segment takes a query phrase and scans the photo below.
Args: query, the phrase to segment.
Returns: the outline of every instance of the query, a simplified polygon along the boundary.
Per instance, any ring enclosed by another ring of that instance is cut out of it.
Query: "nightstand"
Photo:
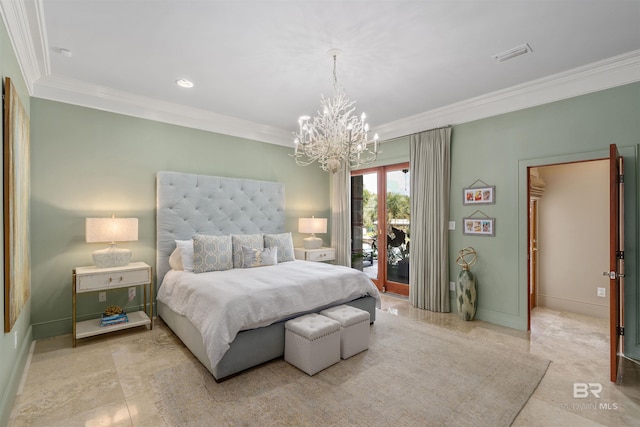
[[[143,262],[135,262],[122,267],[100,268],[93,266],[75,268],[72,273],[73,280],[72,293],[72,335],[73,347],[77,346],[75,340],[79,339],[144,325],[148,325],[151,330],[153,326],[152,320],[153,316],[152,271],[150,266]],[[100,326],[100,318],[76,322],[76,294],[81,293],[104,291],[129,287],[137,287],[142,285],[144,296],[144,310],[132,312],[127,312],[128,322],[109,326]],[[150,308],[147,314],[147,307]]]
[[[295,258],[299,260],[316,261],[320,261],[322,262],[335,260],[335,249],[328,247],[321,247],[323,248],[316,249],[294,248]]]

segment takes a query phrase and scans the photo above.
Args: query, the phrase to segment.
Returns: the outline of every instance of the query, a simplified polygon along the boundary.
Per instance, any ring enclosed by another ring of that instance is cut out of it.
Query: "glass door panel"
[[[408,285],[409,281],[410,223],[409,171],[408,169],[386,171],[386,230],[387,262],[387,280]]]
[[[378,194],[377,186],[378,174],[374,172],[365,174],[352,176],[352,266],[365,272],[368,276],[374,280],[378,280],[378,252],[377,248],[378,224]]]

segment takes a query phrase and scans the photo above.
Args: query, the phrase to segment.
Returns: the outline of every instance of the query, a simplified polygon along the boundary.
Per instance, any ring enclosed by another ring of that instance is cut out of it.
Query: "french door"
[[[409,163],[399,164],[355,171],[352,172],[351,188],[352,248],[352,264],[354,268],[362,269],[374,282],[379,290],[408,296],[409,290],[410,218],[410,178]]]

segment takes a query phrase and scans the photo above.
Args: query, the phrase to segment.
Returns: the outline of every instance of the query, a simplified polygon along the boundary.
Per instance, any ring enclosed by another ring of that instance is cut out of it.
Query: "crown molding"
[[[50,74],[50,63],[47,49],[48,45],[44,21],[42,0],[26,0],[22,1],[8,0],[0,0],[0,11],[21,71],[30,96],[33,94],[33,84],[41,78]]]
[[[290,147],[293,146],[291,132],[266,125],[248,121],[203,110],[120,91],[107,87],[69,79],[58,78],[51,75],[48,40],[43,12],[43,0],[0,0],[0,11],[30,96],[122,114],[203,130]]]
[[[192,128],[285,146],[292,146],[292,140],[291,133],[274,127],[183,105],[115,90],[105,86],[101,86],[76,80],[60,78],[51,76],[40,80],[34,86],[34,97],[46,99],[121,114]]]
[[[439,127],[464,123],[520,110],[640,81],[640,49],[591,64],[480,96],[378,126],[374,129],[379,135],[381,140],[388,140]]]
[[[640,50],[638,50],[574,69],[432,110],[375,127],[382,141],[388,140],[434,128],[464,123],[562,100],[585,94],[640,81]],[[285,130],[207,111],[115,90],[108,87],[61,78],[48,77],[35,82],[33,96],[147,119],[290,147],[292,146],[291,133]]]

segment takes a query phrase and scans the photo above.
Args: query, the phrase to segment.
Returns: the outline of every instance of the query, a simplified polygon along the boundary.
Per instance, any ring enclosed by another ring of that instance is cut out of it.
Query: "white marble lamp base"
[[[322,246],[323,242],[321,238],[318,238],[314,236],[312,236],[303,239],[303,245],[305,249],[320,249]]]
[[[115,244],[111,244],[108,248],[94,251],[92,255],[95,266],[99,268],[119,267],[128,265],[130,263],[131,255],[131,251],[128,249],[117,248]]]

